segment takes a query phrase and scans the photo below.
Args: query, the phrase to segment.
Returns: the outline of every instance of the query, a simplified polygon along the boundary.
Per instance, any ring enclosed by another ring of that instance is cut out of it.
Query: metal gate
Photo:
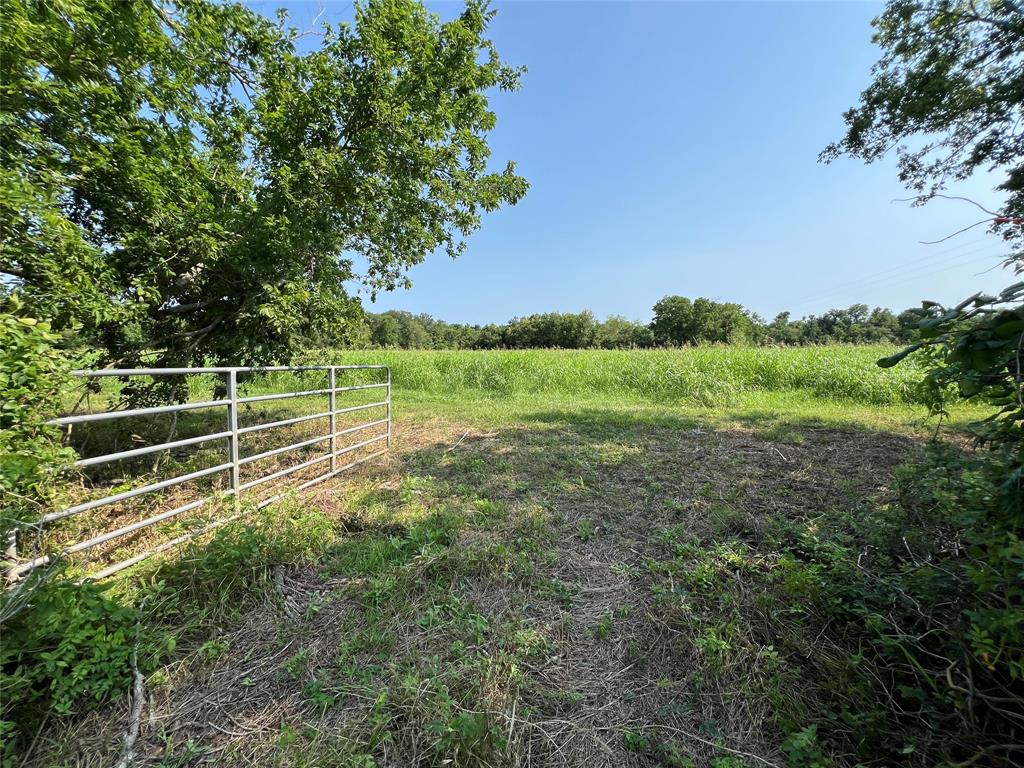
[[[388,365],[342,365],[338,366],[165,368],[74,371],[82,379],[187,376],[210,374],[224,377],[224,398],[64,416],[49,423],[62,426],[209,409],[225,409],[224,429],[176,440],[78,459],[73,466],[83,468],[216,441],[226,441],[228,461],[84,502],[42,516],[33,526],[45,526],[96,509],[221,473],[227,473],[228,485],[222,492],[208,495],[64,546],[59,554],[66,557],[135,533],[201,507],[226,496],[233,497],[234,513],[91,574],[90,578],[103,578],[240,517],[243,512],[241,503],[247,491],[310,468],[323,470],[317,475],[253,504],[259,509],[282,499],[289,491],[301,491],[383,454],[391,445],[391,377]],[[324,387],[250,396],[239,396],[239,374],[269,374],[275,372],[303,373],[322,372],[326,377]],[[296,398],[326,396],[326,410],[268,422],[239,427],[239,408],[251,404]],[[246,456],[241,455],[240,439],[246,435],[321,420],[330,421],[327,433]],[[324,452],[297,464],[242,481],[241,468],[286,453],[325,444]],[[15,579],[52,561],[49,554],[18,562],[8,570],[8,578]],[[384,390],[384,399],[340,407],[339,396],[367,390]],[[339,386],[339,376],[355,371],[376,372],[384,380]],[[339,429],[338,420],[341,415],[367,412],[381,417]],[[349,457],[368,450],[372,452],[347,461]]]

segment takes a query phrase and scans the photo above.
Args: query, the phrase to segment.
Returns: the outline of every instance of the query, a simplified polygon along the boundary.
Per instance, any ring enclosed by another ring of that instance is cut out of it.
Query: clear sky
[[[922,245],[983,217],[965,203],[937,200],[920,209],[892,200],[906,196],[891,160],[868,166],[847,158],[826,166],[816,162],[820,149],[843,133],[842,112],[854,104],[876,58],[869,21],[882,7],[875,3],[508,2],[495,4],[499,12],[489,32],[505,60],[529,68],[519,92],[492,96],[499,123],[490,140],[496,167],[513,158],[532,187],[521,203],[487,216],[460,260],[437,254],[410,272],[414,287],[364,301],[368,310],[403,309],[457,322],[499,322],[535,312],[593,310],[599,317],[616,314],[647,321],[653,303],[668,293],[738,302],[768,318],[785,309],[798,316],[861,302],[901,310],[925,298],[953,303],[980,289],[995,291],[1011,281],[998,267],[999,242],[978,228],[939,245]],[[324,20],[351,18],[350,3],[291,4],[292,19],[301,27],[322,10]],[[978,179],[954,190],[997,208],[992,180]],[[459,3],[430,3],[445,19],[459,13]],[[282,3],[253,3],[268,13]]]

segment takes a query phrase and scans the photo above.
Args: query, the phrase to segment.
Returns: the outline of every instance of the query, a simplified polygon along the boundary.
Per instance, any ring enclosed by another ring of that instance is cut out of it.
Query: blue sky
[[[381,296],[368,310],[402,309],[459,322],[499,322],[535,312],[584,310],[648,320],[653,302],[668,294],[736,301],[768,318],[785,309],[798,316],[858,302],[903,309],[925,298],[953,303],[980,289],[995,291],[1010,280],[998,267],[999,242],[979,228],[939,245],[922,246],[982,217],[965,203],[937,200],[920,209],[892,200],[905,196],[891,159],[868,166],[846,158],[827,166],[817,162],[818,151],[843,132],[842,112],[854,104],[876,58],[869,22],[882,6],[874,3],[501,2],[490,35],[507,62],[528,67],[520,92],[492,96],[499,123],[490,140],[496,167],[513,158],[532,186],[524,201],[487,216],[458,261],[438,253],[410,272],[414,287]],[[348,2],[289,5],[294,22],[301,27],[321,11],[329,21],[352,17]],[[976,179],[954,191],[998,207],[992,180]],[[430,3],[446,19],[459,11],[458,3]],[[281,3],[260,3],[253,6],[269,14]]]

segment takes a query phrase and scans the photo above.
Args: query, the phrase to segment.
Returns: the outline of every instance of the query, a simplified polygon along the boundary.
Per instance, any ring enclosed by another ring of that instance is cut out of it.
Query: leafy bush
[[[17,306],[10,301],[0,310],[0,538],[3,542],[17,521],[32,522],[52,504],[56,495],[55,477],[74,457],[74,452],[60,445],[60,430],[45,423],[57,414],[61,397],[70,379],[69,366],[53,347],[57,339],[46,323],[16,315]]]
[[[0,646],[0,732],[4,745],[2,755],[5,761],[12,758],[18,736],[30,733],[37,719],[50,710],[58,714],[67,714],[81,704],[100,701],[121,690],[129,683],[132,674],[131,659],[136,640],[136,611],[111,599],[106,593],[107,587],[89,583],[78,585],[63,581],[53,581],[36,588],[25,608],[3,625],[3,642]]]
[[[1015,459],[1001,451],[963,452],[952,446],[935,444],[898,472],[899,502],[835,520],[823,517],[812,525],[788,522],[776,531],[780,554],[773,580],[782,589],[782,603],[800,603],[808,635],[827,625],[838,645],[811,662],[820,667],[823,687],[834,688],[833,708],[817,728],[835,748],[855,734],[859,758],[921,763],[1005,754],[1024,716],[1024,615],[1021,578],[1024,548],[1004,519],[1005,480]]]

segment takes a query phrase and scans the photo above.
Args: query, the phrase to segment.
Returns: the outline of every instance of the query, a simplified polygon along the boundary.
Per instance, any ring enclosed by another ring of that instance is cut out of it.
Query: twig
[[[516,715],[516,708],[518,700],[518,694],[513,700],[512,712],[509,721],[509,725],[507,742],[510,746],[512,743],[513,733]]]
[[[447,449],[445,453],[454,451],[465,439],[469,434],[469,430],[467,430],[460,438],[456,443]]]
[[[746,752],[728,747],[703,738],[690,732],[671,726],[655,724],[651,727],[658,729],[668,730],[699,742],[705,745],[731,753],[740,756],[752,759],[762,763],[772,768],[781,768],[777,764],[755,754]]]
[[[938,244],[950,239],[960,234],[983,224],[989,223],[993,219],[984,219],[956,231],[940,239],[932,241],[920,241],[921,244]]]

